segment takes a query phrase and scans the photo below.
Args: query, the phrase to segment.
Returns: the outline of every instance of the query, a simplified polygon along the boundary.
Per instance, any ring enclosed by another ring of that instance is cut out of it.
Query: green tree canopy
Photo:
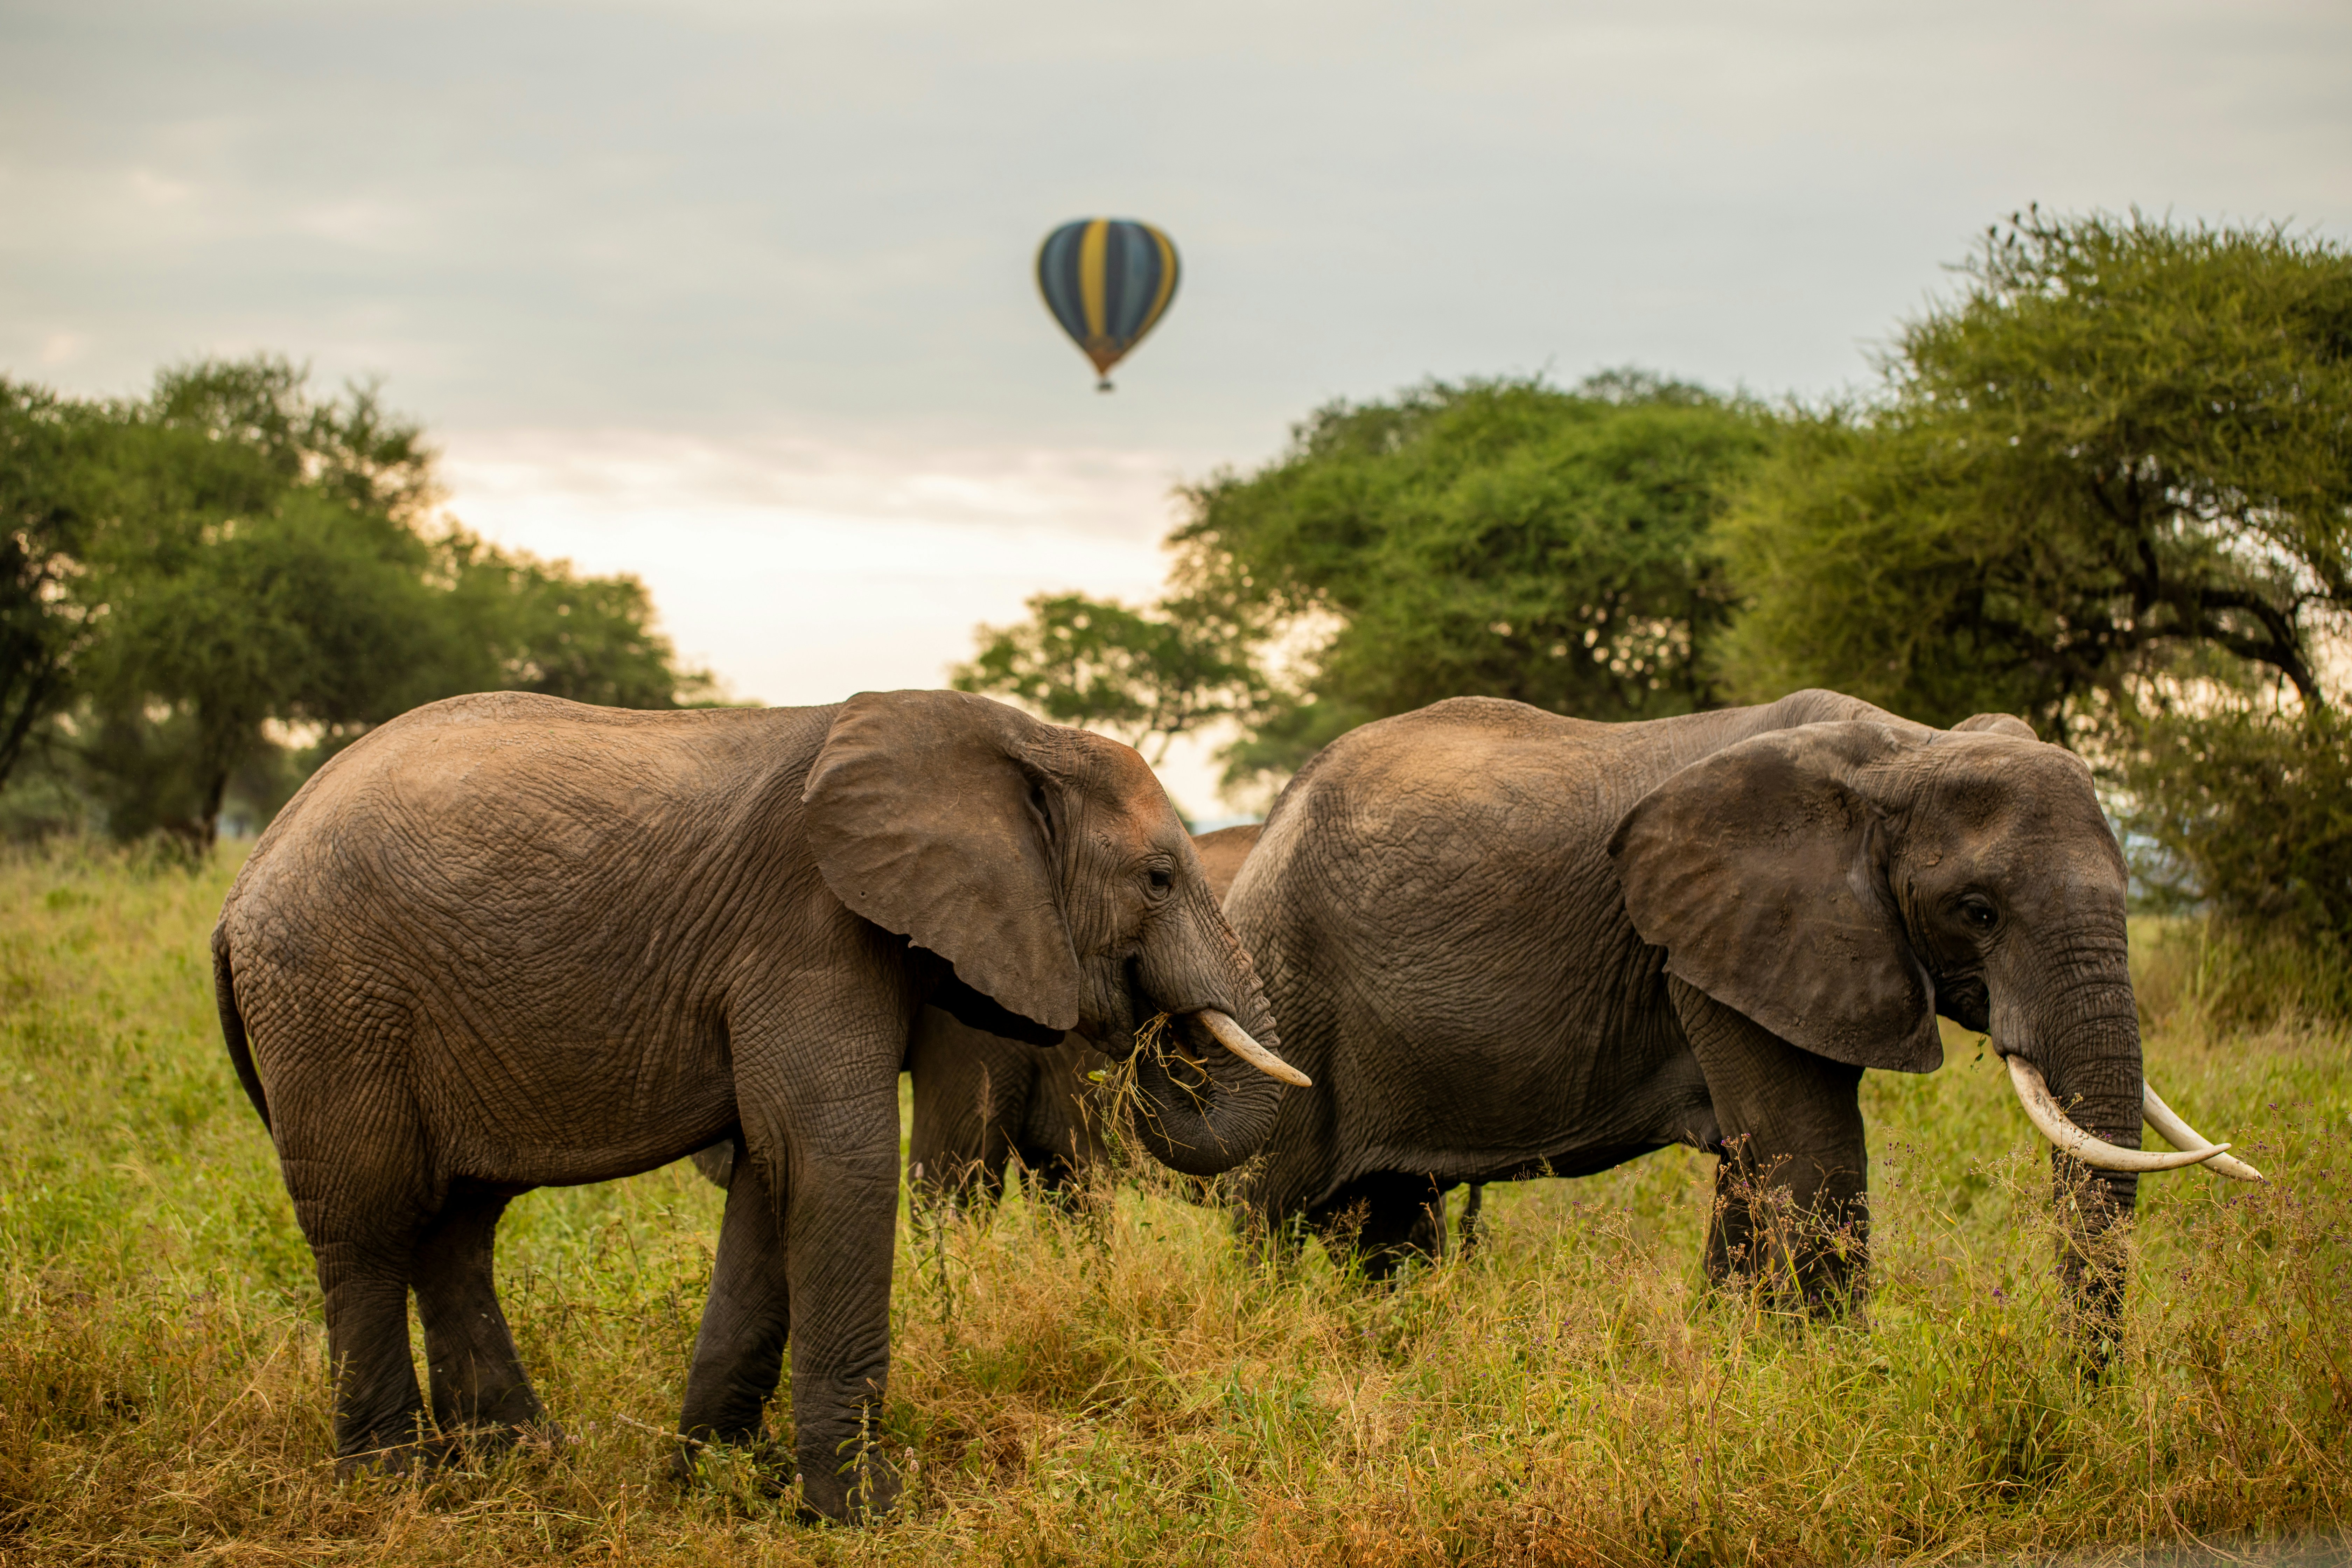
[[[41,389],[0,379],[0,781],[5,781],[37,730],[67,700],[69,663],[87,636],[84,616],[68,594],[89,531],[85,477],[95,421],[86,407]]]
[[[2135,710],[2157,686],[2196,676],[2282,683],[2307,705],[2321,702],[2314,642],[2352,603],[2352,258],[2341,247],[2273,229],[2184,227],[2139,216],[2054,217],[2033,211],[1990,232],[1953,299],[1903,327],[1885,360],[1877,397],[1792,412],[1786,438],[1727,518],[1721,533],[1731,574],[1750,605],[1721,643],[1719,669],[1731,690],[1759,700],[1804,684],[1832,685],[1934,723],[1991,709],[2031,714],[2049,734],[2094,711]]]
[[[1187,605],[1146,612],[1078,594],[1045,594],[1027,600],[1030,619],[1009,626],[980,628],[981,649],[973,660],[950,673],[954,689],[1013,698],[1057,722],[1089,726],[1134,746],[1157,766],[1171,740],[1223,718],[1252,713],[1265,697],[1265,686],[1234,623],[1216,616],[1186,613]]]
[[[1769,447],[1771,425],[1760,408],[1685,384],[1626,371],[1593,378],[1571,392],[1532,379],[1427,384],[1384,402],[1329,405],[1297,427],[1284,456],[1252,474],[1223,472],[1180,492],[1189,514],[1168,541],[1176,557],[1170,595],[1148,613],[1066,595],[1034,599],[1029,624],[983,630],[982,655],[957,676],[969,687],[1029,701],[1059,719],[1118,725],[1149,712],[1164,733],[1232,715],[1244,732],[1228,752],[1230,781],[1289,771],[1331,736],[1357,723],[1465,692],[1502,696],[1596,719],[1631,719],[1686,711],[1714,700],[1705,650],[1731,607],[1706,540],[1725,490]]]
[[[88,404],[12,384],[0,398],[0,439],[11,458],[0,491],[12,522],[14,579],[0,585],[0,716],[23,741],[44,723],[110,830],[127,837],[161,826],[208,840],[235,780],[276,773],[248,793],[283,794],[282,736],[310,733],[309,763],[412,705],[463,691],[513,687],[621,706],[668,707],[702,679],[677,672],[642,584],[631,577],[581,578],[567,565],[500,551],[437,520],[432,452],[417,425],[385,414],[371,388],[321,400],[287,361],[267,357],[167,370],[146,400]],[[15,757],[0,748],[0,778]]]

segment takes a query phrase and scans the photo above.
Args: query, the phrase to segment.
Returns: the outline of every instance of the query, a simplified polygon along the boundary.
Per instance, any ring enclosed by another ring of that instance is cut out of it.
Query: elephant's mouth
[[[1980,1034],[1990,1033],[1990,997],[1987,983],[1981,974],[1937,975],[1934,980],[1936,1010],[1966,1028]]]
[[[1213,1006],[1177,1008],[1160,1005],[1144,992],[1130,970],[1127,990],[1130,1039],[1126,1056],[1140,1049],[1160,1049],[1166,1041],[1190,1064],[1197,1067],[1206,1045],[1221,1047],[1255,1069],[1283,1083],[1300,1088],[1311,1087],[1311,1079],[1257,1041],[1230,1014]]]
[[[1229,1014],[1197,994],[1184,997],[1190,1007],[1174,1006],[1175,998],[1153,998],[1139,988],[1131,999],[1136,1012],[1128,1038],[1119,1042],[1129,1062],[1126,1082],[1130,1088],[1134,1131],[1143,1147],[1161,1163],[1188,1174],[1208,1178],[1228,1171],[1260,1147],[1269,1131],[1286,1084],[1305,1085],[1307,1079],[1248,1034]]]

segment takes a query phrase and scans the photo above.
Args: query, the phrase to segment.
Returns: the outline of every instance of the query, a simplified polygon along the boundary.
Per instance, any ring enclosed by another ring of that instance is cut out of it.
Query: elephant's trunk
[[[1202,1012],[1170,1020],[1159,1037],[1140,1043],[1135,1059],[1135,1088],[1140,1102],[1134,1121],[1138,1137],[1156,1158],[1175,1170],[1196,1176],[1213,1176],[1227,1171],[1255,1153],[1271,1131],[1283,1089],[1280,1081],[1219,1045],[1203,1025]]]
[[[2047,1080],[2048,1097],[2071,1128],[2087,1135],[2092,1148],[2111,1146],[2118,1153],[2138,1154],[2144,1085],[2139,1034],[2127,981],[2119,988],[2111,984],[2084,987],[2027,1041],[2002,1041],[2003,1053],[2029,1063]],[[2101,1168],[2077,1154],[2089,1150],[2058,1137],[2052,1152],[2053,1194],[2060,1218],[2059,1263],[2094,1340],[2109,1339],[2119,1317],[2125,1283],[2122,1251],[2115,1229],[2136,1207],[2138,1173],[2135,1169]],[[2020,1089],[2031,1090],[2030,1074],[2020,1076]]]
[[[1155,1157],[1175,1170],[1201,1177],[1220,1174],[1252,1156],[1270,1134],[1285,1082],[1304,1082],[1304,1077],[1280,1059],[1273,1022],[1250,962],[1205,890],[1164,929],[1160,943],[1148,945],[1132,974],[1141,1012],[1164,1012],[1166,1024],[1139,1033],[1134,1061],[1137,1136]]]

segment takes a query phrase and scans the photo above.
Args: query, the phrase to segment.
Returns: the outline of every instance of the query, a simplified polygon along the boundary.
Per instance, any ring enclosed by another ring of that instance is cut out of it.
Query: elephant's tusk
[[[2031,1122],[2055,1146],[2092,1168],[2116,1172],[2152,1173],[2202,1163],[2219,1155],[2228,1145],[2210,1145],[2168,1155],[2126,1149],[2104,1142],[2072,1121],[2055,1101],[2041,1071],[2020,1056],[2006,1057],[2013,1087]]]
[[[2200,1135],[2162,1100],[2151,1085],[2144,1083],[2143,1113],[2146,1122],[2176,1149],[2189,1151],[2223,1148]],[[2241,1181],[2260,1182],[2267,1180],[2255,1167],[2231,1155],[2218,1154],[2205,1163],[2208,1169]]]
[[[1311,1079],[1255,1041],[1234,1019],[1216,1009],[1202,1009],[1198,1016],[1204,1027],[1222,1046],[1260,1071],[1285,1083],[1300,1088],[1311,1087]]]

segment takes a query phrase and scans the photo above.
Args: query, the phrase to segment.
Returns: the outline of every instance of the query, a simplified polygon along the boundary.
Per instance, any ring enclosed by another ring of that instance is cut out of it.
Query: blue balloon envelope
[[[1094,218],[1066,223],[1049,235],[1039,250],[1036,267],[1038,283],[1050,312],[1097,370],[1099,391],[1112,389],[1107,373],[1152,329],[1172,301],[1181,271],[1176,248],[1165,234],[1150,225],[1131,220]]]

